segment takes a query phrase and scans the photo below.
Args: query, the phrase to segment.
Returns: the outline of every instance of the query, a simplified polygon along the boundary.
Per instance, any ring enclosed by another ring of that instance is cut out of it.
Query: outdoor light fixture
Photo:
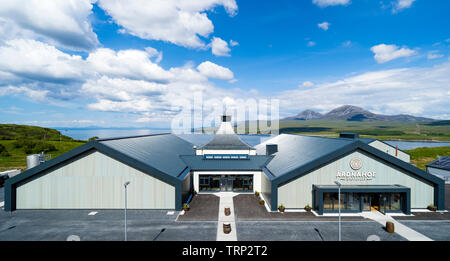
[[[333,182],[338,186],[338,202],[339,208],[338,206],[339,212],[339,220],[338,224],[339,228],[339,241],[341,241],[341,202],[340,198],[341,194],[340,190],[341,188],[341,183],[337,181]]]
[[[125,237],[125,241],[127,241],[127,187],[130,183],[130,181],[128,181],[124,183],[125,199],[125,205],[124,209],[125,217],[125,229],[124,233]]]

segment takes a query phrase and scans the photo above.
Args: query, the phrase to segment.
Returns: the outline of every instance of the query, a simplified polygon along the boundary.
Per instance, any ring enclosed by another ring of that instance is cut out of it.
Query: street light
[[[125,216],[125,229],[124,233],[125,237],[125,241],[127,241],[127,187],[130,183],[130,181],[128,181],[124,183],[125,197],[125,206],[124,210]]]
[[[340,198],[341,194],[340,190],[341,188],[341,183],[337,181],[333,182],[338,186],[338,193],[339,215],[339,241],[341,241],[341,202]]]

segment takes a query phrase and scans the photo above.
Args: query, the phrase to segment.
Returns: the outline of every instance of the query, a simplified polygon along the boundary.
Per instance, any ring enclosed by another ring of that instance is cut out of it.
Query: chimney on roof
[[[345,132],[341,132],[339,136],[341,138],[356,139],[360,138],[359,137],[359,134],[357,133]]]
[[[222,122],[231,122],[231,116],[229,115],[222,115]]]
[[[396,149],[395,154],[396,158],[398,155],[398,145],[396,145]]]
[[[278,152],[278,144],[266,144],[266,155],[268,156],[273,154],[277,152]]]

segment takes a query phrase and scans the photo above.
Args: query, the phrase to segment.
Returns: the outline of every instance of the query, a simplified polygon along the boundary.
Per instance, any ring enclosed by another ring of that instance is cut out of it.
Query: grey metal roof
[[[305,164],[313,161],[325,155],[333,152],[350,144],[355,141],[354,139],[334,138],[330,138],[314,136],[282,134],[256,146],[257,154],[263,155],[265,154],[266,144],[278,144],[278,152],[274,153],[274,157],[266,166],[267,169],[277,177],[287,173]]]
[[[244,142],[235,134],[216,134],[212,140],[205,145],[201,147],[201,149],[216,150],[246,150],[253,149],[252,147]]]
[[[436,160],[426,165],[428,167],[436,168],[445,170],[449,170],[450,172],[450,156],[443,156],[445,157],[441,157],[440,160]]]
[[[108,147],[145,164],[161,171],[167,174],[175,177],[186,168],[186,164],[180,159],[179,155],[187,155],[195,153],[192,147],[192,144],[172,134],[159,134],[155,135],[118,138],[98,140],[98,142]]]
[[[259,155],[251,156],[247,159],[241,159],[237,160],[225,159],[216,160],[212,159],[204,159],[203,156],[183,155],[179,157],[187,164],[190,169],[195,170],[205,170],[230,171],[237,170],[235,171],[244,170],[261,170],[272,158],[271,156]]]

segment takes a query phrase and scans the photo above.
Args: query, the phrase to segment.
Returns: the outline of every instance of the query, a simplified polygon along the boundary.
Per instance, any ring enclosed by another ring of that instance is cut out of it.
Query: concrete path
[[[218,223],[217,232],[217,241],[237,241],[237,237],[236,228],[234,208],[233,199],[234,196],[238,195],[237,193],[229,192],[220,192],[215,194],[220,198],[219,207]],[[229,222],[231,226],[231,231],[228,235],[223,232],[223,222]],[[229,206],[231,213],[229,216],[225,216],[224,209]]]
[[[390,221],[394,223],[394,231],[399,235],[410,241],[433,241],[433,240],[418,232],[402,224],[391,217],[392,216],[384,215],[377,211],[372,211],[370,212],[362,212],[361,215],[362,216],[369,219],[373,220],[383,225],[384,226],[386,225],[386,221]]]

